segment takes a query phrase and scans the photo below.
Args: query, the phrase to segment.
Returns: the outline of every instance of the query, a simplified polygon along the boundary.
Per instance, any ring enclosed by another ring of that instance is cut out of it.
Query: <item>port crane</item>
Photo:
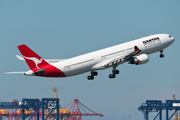
[[[178,117],[178,112],[176,111],[174,116],[174,120],[180,120],[180,117]],[[176,101],[175,95],[172,95],[174,101],[175,99]]]
[[[12,119],[19,120],[25,120],[25,118],[33,119],[36,120],[48,120],[52,119],[57,120],[59,117],[59,120],[65,120],[63,119],[70,120],[82,120],[82,116],[98,116],[103,117],[104,115],[100,113],[97,113],[93,111],[84,105],[80,102],[79,103],[79,99],[74,99],[74,101],[63,108],[61,110],[61,106],[59,103],[59,99],[57,95],[57,91],[56,87],[53,87],[54,95],[55,98],[42,98],[42,100],[36,99],[25,99],[21,100],[24,102],[18,102],[18,100],[14,100],[13,102],[0,102],[0,120],[3,120],[6,116],[8,119],[9,120],[14,120]],[[47,107],[49,102],[53,102],[52,101],[56,102],[56,106],[55,108],[51,108]],[[67,107],[71,104],[70,108]]]

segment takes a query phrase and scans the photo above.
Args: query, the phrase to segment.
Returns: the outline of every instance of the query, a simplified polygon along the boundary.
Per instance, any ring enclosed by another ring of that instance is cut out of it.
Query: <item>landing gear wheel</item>
[[[109,78],[115,78],[117,73],[118,74],[119,74],[119,70],[116,70],[116,68],[118,65],[119,64],[114,64],[113,67],[112,74],[109,74]]]
[[[86,78],[89,80],[91,80],[91,76],[90,75]]]
[[[89,80],[93,80],[94,78],[94,76],[90,76],[90,75],[86,78]]]
[[[93,75],[96,76],[98,75],[98,72],[93,72]]]
[[[94,78],[94,76],[91,76],[91,80],[95,79]]]
[[[95,75],[96,77],[98,74],[99,73],[95,71],[91,71],[91,75],[90,75],[86,78],[89,80],[93,80]]]
[[[119,70],[112,70],[112,73],[115,74],[119,74]]]
[[[115,78],[117,76],[114,74],[109,74],[109,78]]]
[[[112,78],[115,78],[117,76],[114,74],[112,74]]]
[[[112,74],[109,74],[109,78],[112,78]]]
[[[163,58],[164,56],[164,54],[160,54],[160,58]]]
[[[119,74],[119,70],[115,70],[115,74]]]

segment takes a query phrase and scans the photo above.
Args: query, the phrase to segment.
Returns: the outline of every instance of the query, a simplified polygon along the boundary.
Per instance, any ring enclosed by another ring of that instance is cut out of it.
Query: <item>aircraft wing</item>
[[[59,62],[64,60],[66,59],[43,59],[49,63],[54,63]],[[16,55],[16,57],[20,60],[24,60],[25,62],[25,60],[22,56]]]
[[[130,61],[133,57],[134,56],[141,52],[141,50],[136,46],[134,46],[134,51],[131,53],[130,54],[117,57],[110,60],[104,64],[104,67],[109,67],[116,64],[117,65],[118,65],[127,61]]]

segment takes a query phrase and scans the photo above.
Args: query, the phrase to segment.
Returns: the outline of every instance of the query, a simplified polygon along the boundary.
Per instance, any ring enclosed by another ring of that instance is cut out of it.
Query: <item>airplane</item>
[[[112,67],[112,72],[113,73],[109,74],[109,78],[115,78],[118,73],[119,75],[119,70],[116,69],[118,65],[128,62],[130,64],[140,65],[143,64],[147,63],[149,60],[148,54],[150,54],[161,51],[160,52],[160,58],[164,58],[163,50],[169,46],[174,42],[175,38],[168,34],[155,34],[128,42],[110,47],[89,53],[71,58],[69,59],[44,59],[42,58],[28,47],[24,44],[17,46],[23,57],[16,55],[20,60],[25,60],[31,70],[24,72],[24,75],[30,76],[51,77],[68,77],[78,75],[83,73],[90,72],[90,75],[86,76],[88,80],[93,80],[95,75],[96,77],[98,74],[97,70],[100,70]]]

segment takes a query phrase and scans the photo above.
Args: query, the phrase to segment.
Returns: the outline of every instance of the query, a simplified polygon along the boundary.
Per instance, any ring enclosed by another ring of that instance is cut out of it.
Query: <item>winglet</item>
[[[123,59],[126,61],[130,61],[128,60],[132,59],[132,57],[140,53],[142,51],[136,46],[134,46],[134,51],[128,55]]]
[[[132,52],[133,57],[134,56],[141,52],[141,50],[136,46],[134,46],[134,52]]]
[[[140,49],[136,46],[134,46],[135,51],[139,50]]]

